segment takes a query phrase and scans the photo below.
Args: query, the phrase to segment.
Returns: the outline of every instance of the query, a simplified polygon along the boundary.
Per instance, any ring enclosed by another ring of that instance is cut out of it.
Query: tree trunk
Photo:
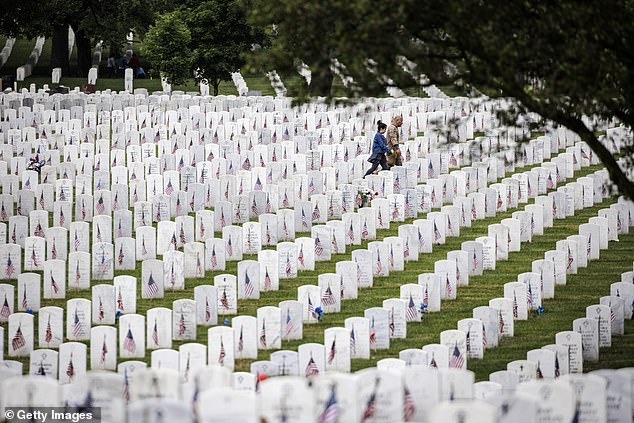
[[[78,28],[73,27],[75,34],[75,43],[77,50],[77,54],[78,72],[79,76],[83,78],[88,76],[88,72],[92,66],[92,47],[91,42],[84,31]]]
[[[309,88],[310,96],[317,97],[317,96],[326,97],[330,96],[331,92],[332,84],[334,79],[334,75],[331,70],[329,66],[317,66],[310,69],[318,69],[318,72],[313,71],[311,77],[311,82]]]
[[[70,72],[69,50],[68,39],[68,26],[61,24],[53,26],[51,59],[51,70],[58,67],[62,69],[62,77],[68,76]]]
[[[219,94],[219,86],[221,81],[218,79],[214,79],[212,82],[214,96],[218,96]]]

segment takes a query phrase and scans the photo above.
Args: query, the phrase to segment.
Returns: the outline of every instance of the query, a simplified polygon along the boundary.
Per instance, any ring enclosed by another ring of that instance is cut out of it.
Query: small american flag
[[[157,284],[153,277],[153,274],[151,273],[148,280],[147,285],[147,291],[149,296],[151,297],[155,297],[159,293],[159,289]]]
[[[265,349],[267,348],[267,341],[265,324],[265,320],[263,320],[262,325],[262,327],[260,331],[259,342],[261,347]]]
[[[285,208],[289,208],[290,206],[290,204],[287,192],[284,192],[282,203],[282,207]]]
[[[11,258],[11,255],[9,254],[7,259],[7,263],[6,267],[5,274],[7,278],[11,278],[12,275],[15,271],[15,267]]]
[[[305,375],[308,379],[308,377],[316,376],[319,374],[319,370],[317,365],[313,358],[312,354],[311,354],[305,370]]]
[[[513,304],[512,308],[513,312],[513,315],[514,319],[518,319],[518,305],[516,295],[514,291]]]
[[[308,223],[306,215],[304,209],[302,209],[302,213],[301,218],[302,228],[304,228],[308,229],[309,226]]]
[[[123,252],[123,244],[121,244],[119,253],[117,258],[119,266],[121,266],[123,263],[125,256]]]
[[[78,251],[80,246],[80,241],[77,232],[75,232],[74,237],[74,245],[75,251]]]
[[[186,331],[186,325],[184,317],[184,313],[181,312],[180,320],[179,321],[178,336],[181,337],[185,335]]]
[[[321,214],[318,205],[316,204],[313,210],[312,215],[312,219],[313,221],[317,221],[320,220],[321,216]]]
[[[34,236],[43,237],[45,236],[43,228],[39,220],[34,231]]]
[[[354,326],[352,326],[350,334],[350,353],[353,358],[356,354],[356,336],[354,328]]]
[[[526,285],[528,285],[527,294],[527,302],[529,310],[532,310],[534,307],[534,301],[533,294],[530,282]]]
[[[336,399],[335,391],[335,387],[334,383],[331,387],[331,391],[330,395],[322,412],[318,418],[318,423],[338,423],[340,414],[340,409]]]
[[[102,299],[103,298],[99,297],[99,303],[98,316],[99,320],[103,320],[105,316],[105,314]]]
[[[23,292],[22,305],[23,310],[27,310],[28,308],[27,292],[26,285],[25,288]]]
[[[441,234],[435,221],[434,220],[433,227],[434,235],[434,239],[435,241],[439,241],[441,238]]]
[[[3,202],[0,208],[0,220],[5,221],[7,220],[8,216],[4,203]],[[41,207],[42,209],[44,208],[41,202]]]
[[[65,222],[65,216],[62,209],[60,209],[60,213],[59,220],[60,226],[64,226]]]
[[[53,337],[52,328],[51,326],[50,315],[49,316],[46,329],[45,332],[45,341],[47,344],[50,343]]]
[[[303,250],[303,245],[301,245],[300,248],[298,255],[298,261],[301,266],[304,267],[305,265]]]
[[[286,323],[285,328],[285,337],[289,337],[293,332],[295,328],[295,325],[292,318],[291,319],[290,309],[287,309]]]
[[[7,294],[4,294],[4,304],[3,302],[2,307],[0,310],[0,316],[4,317],[5,319],[9,317],[10,314],[11,316],[11,310],[9,307],[9,302],[7,299]]]
[[[174,188],[172,184],[171,179],[169,179],[165,189],[165,194],[169,196],[173,193],[174,189]]]
[[[454,347],[452,355],[451,355],[449,363],[449,367],[454,368],[462,368],[464,364],[464,358],[458,347],[456,342]]]
[[[172,289],[175,287],[176,280],[175,279],[175,275],[174,262],[172,262],[172,264],[170,274],[170,282]]]
[[[184,231],[184,224],[181,224],[179,234],[179,239],[181,244],[185,244],[186,243],[186,239]]]
[[[354,231],[353,226],[351,221],[347,234],[350,242],[351,243],[355,242],[354,241]]]
[[[381,274],[383,269],[382,262],[381,263],[380,253],[378,253],[377,256],[376,268],[376,272],[377,274]]]
[[[159,346],[159,337],[158,332],[157,319],[155,319],[155,320],[152,333],[152,338],[155,345],[155,346]]]
[[[35,245],[33,245],[33,247],[31,250],[31,265],[35,267],[38,267],[39,265],[37,261],[37,256],[35,253]]]
[[[117,298],[117,306],[119,310],[123,311],[125,310],[122,295],[121,288],[119,288]]]
[[[395,324],[394,313],[394,309],[392,308],[390,312],[390,320],[389,325],[390,337],[393,337],[395,332]]]
[[[254,291],[254,286],[248,274],[248,272],[245,272],[244,297],[245,295],[246,299],[251,297]]]
[[[487,344],[486,327],[487,326],[483,324],[482,327],[483,331],[482,334],[483,344],[483,348],[486,348]]]
[[[226,252],[227,256],[232,257],[233,257],[233,250],[231,237],[229,237],[227,241],[226,250]]]
[[[571,267],[574,262],[574,259],[570,247],[568,247],[568,260],[567,269],[569,270],[573,267]]]
[[[286,263],[285,272],[287,277],[290,277],[291,275],[292,268],[291,267],[290,254],[287,253]]]
[[[377,217],[379,226],[380,228],[384,227],[383,218],[380,207],[379,209],[378,207],[378,213]]]
[[[205,321],[207,322],[210,320],[211,316],[211,312],[209,304],[208,299],[209,298],[205,297]]]
[[[429,160],[428,169],[428,179],[432,179],[434,175],[434,170],[433,165],[431,159]]]
[[[241,326],[240,331],[240,333],[238,343],[238,351],[241,352],[244,350],[244,345],[243,330],[243,326]]]
[[[211,265],[212,269],[215,269],[217,266],[217,257],[215,249],[215,246],[212,247],[211,258]]]
[[[555,357],[555,364],[554,362],[555,369],[554,374],[555,378],[559,378],[561,374],[560,371],[560,364],[558,358],[558,354],[556,354]]]
[[[225,288],[220,299],[221,304],[224,310],[229,310],[229,303],[228,298],[226,292],[226,288]]]
[[[52,274],[51,275],[51,287],[54,293],[56,294],[58,293],[60,288],[59,287],[56,282]]]
[[[128,403],[130,398],[129,381],[127,367],[124,371],[124,376],[123,393],[123,397],[126,403]]]
[[[319,237],[317,236],[315,239],[315,254],[317,257],[321,257],[324,252],[324,249],[322,245]]]
[[[131,331],[131,329],[129,326],[128,331],[126,337],[124,340],[123,344],[123,348],[130,353],[134,353],[136,349],[136,344]]]
[[[97,229],[96,236],[98,242],[102,242],[102,239],[100,227],[101,226],[97,225]]]
[[[430,305],[429,304],[429,295],[428,286],[426,283],[425,287],[423,299],[423,304],[426,306]]]
[[[263,187],[263,185],[259,177],[260,176],[258,176],[254,185],[254,191],[262,191]]]
[[[336,338],[334,338],[329,351],[328,358],[328,363],[329,365],[333,363],[336,357],[337,352],[336,345]]]
[[[418,319],[418,311],[413,300],[413,298],[411,294],[410,293],[408,307],[406,312],[406,316],[408,321],[417,321]]]
[[[116,192],[114,197],[112,206],[113,210],[118,210],[119,208],[118,196],[118,192]]]
[[[412,421],[416,412],[416,408],[414,400],[412,395],[407,386],[404,386],[404,396],[403,411],[404,421],[407,422]]]
[[[364,223],[362,228],[361,237],[363,240],[367,240],[369,236],[369,232],[367,224],[367,219],[364,219]]]
[[[446,292],[447,298],[452,298],[453,292],[453,290],[451,282],[448,275],[447,274],[446,281]]]
[[[74,320],[73,330],[73,334],[75,338],[78,338],[83,335],[83,326],[79,318],[77,309],[75,309]]]
[[[399,212],[396,201],[393,205],[392,216],[392,220],[394,221],[398,220],[399,216]]]
[[[13,351],[16,351],[25,346],[26,342],[23,334],[21,330],[21,326],[19,326],[13,338],[12,339],[12,345]]]
[[[307,307],[309,315],[309,318],[312,318],[311,317],[316,319],[317,317],[317,315],[315,311],[314,305],[313,305],[309,294],[308,297],[308,305]]]
[[[221,336],[220,349],[218,359],[218,363],[222,366],[224,366],[225,356],[226,358],[226,353],[223,341]]]
[[[265,267],[265,271],[264,286],[265,290],[269,290],[272,289],[272,280],[270,276],[268,271],[268,267]]]
[[[504,333],[505,325],[504,319],[501,311],[499,311],[498,316],[499,332],[501,336]]]
[[[70,357],[66,371],[66,375],[68,376],[71,381],[73,381],[75,375],[75,371],[73,362],[72,353],[71,353]]]
[[[369,337],[370,347],[376,347],[376,335],[375,322],[374,317],[372,317],[369,334]]]
[[[251,206],[251,210],[253,214],[253,215],[258,216],[259,214],[259,212],[255,198],[254,196]]]
[[[330,285],[328,285],[326,289],[324,291],[321,298],[323,304],[327,306],[328,305],[332,305],[336,304],[336,300],[332,291],[330,287]]]
[[[103,195],[101,195],[97,202],[96,209],[98,213],[99,214],[103,214],[105,210],[105,206],[104,202]]]
[[[362,415],[361,423],[364,423],[370,419],[375,416],[376,410],[376,389],[377,391],[376,385],[368,400],[366,404],[366,406]],[[377,384],[378,386],[378,381]]]

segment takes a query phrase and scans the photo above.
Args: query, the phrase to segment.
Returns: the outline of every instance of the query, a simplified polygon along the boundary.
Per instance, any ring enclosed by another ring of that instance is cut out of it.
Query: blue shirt
[[[389,150],[387,146],[386,139],[384,135],[378,132],[377,132],[374,138],[372,148],[372,153],[374,154],[387,153]]]

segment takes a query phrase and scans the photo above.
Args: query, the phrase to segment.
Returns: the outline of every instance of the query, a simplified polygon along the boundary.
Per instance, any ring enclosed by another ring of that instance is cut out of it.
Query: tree
[[[231,73],[239,70],[245,63],[243,55],[250,50],[254,44],[262,43],[264,39],[263,33],[255,28],[250,26],[247,21],[247,11],[245,5],[233,0],[212,0],[210,1],[192,1],[187,8],[186,17],[186,22],[192,33],[191,49],[194,75],[198,82],[205,80],[213,87],[213,94],[217,96],[221,81],[231,81]]]
[[[355,81],[346,89],[349,96],[355,98],[382,93],[390,84],[405,88],[417,86],[423,79],[428,84],[454,84],[469,92],[481,92],[514,98],[516,102],[515,115],[528,111],[536,112],[544,119],[569,128],[591,147],[606,167],[612,180],[623,194],[634,200],[634,185],[597,135],[596,129],[585,116],[609,120],[615,117],[632,130],[634,119],[634,0],[593,0],[582,2],[571,0],[522,2],[466,0],[421,1],[417,0],[388,0],[383,2],[330,0],[315,2],[297,2],[293,0],[262,0],[253,10],[251,19],[261,24],[275,25],[279,34],[274,40],[269,66],[279,71],[293,70],[298,60],[309,63],[310,58],[321,55],[328,59],[308,64],[314,73],[330,67],[333,59],[338,59],[345,67],[343,72]],[[325,52],[317,39],[296,40],[318,21],[333,35]],[[631,144],[624,154],[631,169],[634,150]],[[310,96],[310,86],[300,87],[299,96]]]
[[[155,24],[149,28],[144,40],[143,49],[143,53],[153,65],[170,84],[177,85],[181,85],[191,77],[191,52],[189,45],[192,39],[191,34],[184,20],[182,12],[172,12],[161,15],[157,20]]]

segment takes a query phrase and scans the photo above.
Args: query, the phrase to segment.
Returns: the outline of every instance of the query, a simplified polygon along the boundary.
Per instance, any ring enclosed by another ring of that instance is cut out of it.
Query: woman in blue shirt
[[[377,124],[378,130],[374,138],[372,148],[372,154],[367,161],[373,164],[371,168],[366,173],[364,177],[376,171],[379,165],[381,166],[382,170],[389,170],[387,163],[386,153],[391,154],[390,150],[387,146],[386,137],[382,134],[386,133],[387,125],[379,120]]]

